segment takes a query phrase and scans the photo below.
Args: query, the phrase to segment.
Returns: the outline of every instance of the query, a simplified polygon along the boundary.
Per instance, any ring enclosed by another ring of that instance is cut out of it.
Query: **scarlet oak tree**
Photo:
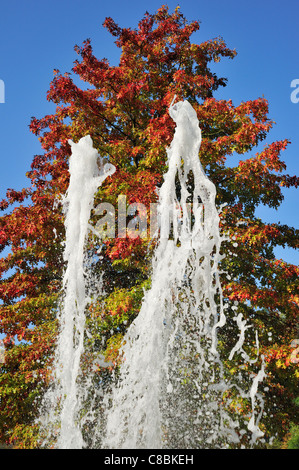
[[[0,293],[2,303],[0,307],[1,333],[5,335],[6,361],[1,365],[0,386],[0,439],[24,448],[36,446],[37,433],[33,421],[37,413],[39,400],[49,383],[49,370],[57,330],[56,315],[64,266],[62,255],[64,232],[62,211],[57,198],[66,191],[68,184],[69,139],[76,141],[89,133],[100,155],[108,158],[117,170],[98,191],[95,202],[110,202],[117,208],[117,196],[126,194],[128,204],[140,202],[147,206],[158,199],[156,189],[161,183],[166,167],[166,150],[173,138],[174,124],[167,111],[175,95],[177,100],[187,99],[197,112],[203,136],[199,157],[207,175],[217,187],[217,204],[226,204],[222,211],[221,226],[230,237],[223,247],[226,256],[223,261],[223,288],[226,301],[247,319],[259,333],[260,349],[268,365],[266,404],[268,413],[263,426],[267,437],[284,435],[291,421],[295,421],[296,382],[298,375],[296,364],[290,360],[292,351],[290,344],[297,334],[298,296],[298,268],[274,257],[275,246],[298,247],[298,231],[291,227],[265,223],[254,215],[260,203],[277,209],[283,199],[282,187],[298,187],[298,177],[286,175],[281,153],[290,142],[285,140],[267,144],[261,152],[253,153],[256,146],[265,140],[273,124],[268,115],[268,103],[263,97],[236,105],[230,100],[217,100],[212,96],[215,90],[226,85],[226,80],[211,71],[210,64],[236,55],[220,37],[194,45],[189,37],[200,28],[198,21],[188,22],[177,8],[172,14],[164,5],[154,14],[146,13],[136,29],[121,28],[110,18],[105,19],[104,26],[114,37],[121,54],[119,66],[111,66],[107,59],[99,60],[94,56],[90,40],[86,40],[81,47],[75,46],[79,59],[75,61],[72,72],[63,74],[56,70],[47,95],[48,100],[56,104],[55,112],[40,119],[32,118],[30,129],[40,140],[43,153],[34,157],[28,176],[30,186],[20,191],[8,190],[6,199],[0,203],[4,214],[0,220],[0,248],[4,250],[0,265],[1,274]],[[103,352],[107,359],[117,364],[117,350],[126,328],[138,313],[144,289],[150,281],[149,270],[152,245],[145,239],[118,238],[107,240],[101,247],[101,256],[96,255],[100,242],[91,236],[88,245],[94,273],[103,272],[106,297],[94,303],[87,313],[88,321],[93,332],[93,347]],[[229,322],[221,337],[224,350],[232,346]],[[89,85],[82,90],[73,80],[77,76]],[[238,366],[236,362],[227,366],[229,370]],[[91,223],[96,224],[97,216],[93,213]],[[98,376],[104,372],[99,365]]]

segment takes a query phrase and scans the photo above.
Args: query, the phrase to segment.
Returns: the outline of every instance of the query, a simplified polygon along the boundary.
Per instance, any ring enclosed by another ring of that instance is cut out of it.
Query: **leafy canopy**
[[[166,167],[166,150],[173,138],[174,125],[167,110],[175,95],[177,100],[188,99],[198,114],[203,136],[199,157],[207,175],[217,187],[217,204],[226,204],[222,211],[221,226],[230,238],[223,248],[226,256],[223,262],[223,286],[225,298],[258,330],[261,350],[268,364],[266,406],[269,418],[265,419],[266,436],[283,436],[296,413],[294,402],[298,369],[290,359],[292,351],[289,343],[297,336],[298,294],[298,267],[275,258],[273,249],[277,246],[296,248],[298,244],[298,232],[295,228],[275,223],[266,223],[256,217],[255,210],[261,204],[277,208],[283,199],[282,188],[297,187],[299,178],[287,174],[281,155],[289,143],[287,139],[266,144],[262,151],[254,153],[254,148],[265,140],[274,122],[268,117],[267,99],[259,98],[236,105],[230,100],[216,100],[212,95],[218,88],[226,86],[226,79],[211,71],[211,64],[225,58],[233,59],[236,54],[220,37],[197,44],[191,42],[191,35],[199,30],[199,21],[188,22],[178,8],[172,13],[163,5],[155,14],[146,13],[135,29],[119,27],[110,17],[102,24],[115,38],[116,45],[121,51],[119,65],[111,66],[108,60],[94,57],[90,39],[75,47],[78,57],[70,73],[55,72],[46,98],[57,106],[54,113],[41,118],[31,118],[30,129],[40,140],[43,154],[34,156],[28,176],[30,186],[18,191],[10,189],[1,204],[3,215],[0,220],[0,249],[4,252],[0,262],[1,281],[0,332],[5,335],[6,361],[1,365],[0,384],[0,438],[21,447],[37,446],[37,431],[32,423],[38,411],[39,401],[50,380],[49,372],[57,329],[56,318],[64,264],[62,255],[64,235],[63,216],[57,198],[66,192],[69,180],[68,165],[70,150],[68,139],[76,141],[89,133],[100,155],[109,159],[117,169],[96,194],[95,205],[102,201],[116,205],[119,194],[127,195],[127,204],[141,202],[147,206],[157,200],[156,188],[161,184]],[[98,257],[99,241],[91,236],[88,243],[94,274],[104,272],[105,298],[98,298],[87,312],[89,327],[93,334],[90,347],[105,354],[106,358],[117,364],[118,358],[117,350],[128,325],[138,313],[145,287],[150,283],[150,262],[152,247],[148,240],[123,238],[106,240]],[[229,328],[222,338],[224,350],[232,347],[232,340]],[[76,76],[88,84],[84,89],[74,83]],[[254,348],[254,338],[249,336],[248,349]],[[106,372],[99,366],[97,373],[100,377]],[[91,224],[95,224],[98,218],[92,213]],[[239,367],[237,362],[227,368]]]

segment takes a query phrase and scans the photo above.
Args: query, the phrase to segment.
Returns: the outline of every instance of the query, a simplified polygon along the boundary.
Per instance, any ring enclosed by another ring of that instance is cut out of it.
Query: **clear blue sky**
[[[217,98],[232,99],[235,105],[243,101],[263,96],[269,100],[270,118],[277,122],[266,142],[287,138],[293,142],[283,154],[289,175],[298,174],[299,138],[298,128],[299,120],[299,105],[291,102],[291,81],[299,78],[298,56],[299,30],[298,26],[299,0],[261,0],[215,0],[211,1],[195,0],[170,1],[142,0],[58,0],[11,0],[0,4],[0,78],[5,84],[5,103],[0,103],[0,200],[4,197],[7,188],[20,189],[29,184],[25,174],[29,169],[33,156],[42,152],[38,139],[30,133],[28,127],[31,116],[41,117],[55,110],[54,104],[47,102],[46,95],[55,67],[62,72],[70,71],[77,56],[74,50],[74,44],[81,45],[86,38],[91,38],[94,51],[98,58],[107,57],[112,64],[116,64],[120,53],[114,43],[114,38],[101,26],[106,16],[110,16],[123,27],[135,27],[146,11],[153,12],[166,2],[172,11],[179,4],[182,12],[188,20],[201,20],[201,29],[193,37],[193,42],[201,42],[221,35],[229,47],[237,49],[238,55],[234,60],[224,60],[214,67],[215,72],[228,78],[228,86],[215,94]],[[278,211],[267,209],[259,209],[259,215],[268,222],[281,222],[298,228],[298,191],[285,190],[285,200]],[[298,252],[278,250],[276,255],[297,264],[299,260]]]

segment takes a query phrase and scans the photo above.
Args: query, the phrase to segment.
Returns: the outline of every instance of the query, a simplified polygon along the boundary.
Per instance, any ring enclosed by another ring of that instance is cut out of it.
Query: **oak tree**
[[[233,59],[236,54],[220,37],[199,44],[190,42],[192,34],[199,30],[199,21],[188,22],[178,8],[172,13],[163,5],[155,14],[144,14],[136,29],[119,27],[110,17],[102,24],[114,38],[121,54],[118,66],[110,65],[108,60],[94,57],[90,39],[75,48],[79,56],[70,73],[55,72],[46,98],[57,106],[52,114],[30,120],[30,129],[40,140],[42,152],[34,157],[28,176],[28,187],[17,191],[10,188],[1,204],[3,214],[0,219],[1,276],[0,289],[0,332],[5,336],[6,360],[0,366],[0,439],[24,448],[37,446],[37,432],[33,422],[38,412],[38,404],[50,380],[50,368],[57,330],[56,315],[59,303],[64,265],[63,256],[64,225],[59,196],[66,192],[69,180],[68,163],[70,152],[69,139],[76,141],[89,133],[101,157],[107,158],[116,168],[114,175],[106,180],[95,196],[95,204],[105,201],[117,207],[119,195],[127,195],[127,204],[142,203],[147,207],[158,199],[156,189],[161,184],[166,167],[166,150],[173,138],[174,124],[167,111],[175,95],[177,100],[187,99],[196,110],[203,136],[199,157],[205,172],[217,187],[217,205],[222,206],[221,227],[230,238],[224,245],[223,276],[222,282],[226,301],[247,319],[258,333],[260,350],[267,363],[267,391],[265,397],[268,414],[264,421],[265,437],[282,436],[288,431],[289,422],[295,422],[297,365],[293,359],[291,341],[297,336],[298,294],[298,267],[275,258],[274,249],[278,246],[296,248],[298,244],[298,230],[278,223],[267,223],[256,217],[256,209],[261,204],[277,209],[283,200],[282,188],[297,187],[299,178],[287,174],[281,155],[290,142],[285,140],[265,144],[263,150],[256,152],[255,148],[265,141],[274,122],[268,117],[268,101],[262,97],[235,105],[231,100],[217,100],[212,96],[218,88],[226,86],[227,80],[212,72],[212,64],[226,58]],[[151,239],[120,237],[107,239],[103,244],[91,235],[87,247],[92,259],[91,268],[95,274],[104,272],[105,297],[93,303],[86,315],[93,333],[92,345],[116,365],[119,345],[128,325],[138,313],[145,289],[150,281],[150,263],[152,248]],[[229,322],[222,336],[223,347],[229,349],[232,345]],[[88,85],[81,88],[77,84],[77,76]],[[95,225],[98,217],[92,212],[91,224]],[[107,372],[98,367],[99,376]]]

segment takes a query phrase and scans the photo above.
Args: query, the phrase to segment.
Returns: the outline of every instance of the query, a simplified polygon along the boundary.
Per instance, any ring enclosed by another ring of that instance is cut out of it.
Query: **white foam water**
[[[219,230],[219,215],[215,203],[216,190],[214,184],[205,175],[198,156],[201,143],[201,133],[196,113],[187,100],[171,106],[169,112],[176,124],[175,134],[168,152],[168,169],[159,193],[160,234],[153,262],[151,287],[145,294],[140,313],[126,333],[121,351],[122,363],[119,376],[112,395],[112,403],[108,410],[104,446],[108,448],[147,449],[224,447],[239,441],[238,422],[232,418],[223,405],[223,395],[232,385],[227,382],[218,350],[217,332],[226,324],[225,308],[220,280],[219,265],[222,258],[220,251],[222,239]],[[232,354],[240,350],[244,341],[246,322],[239,322],[240,335]],[[263,377],[263,369],[255,380],[249,393],[254,406],[258,383]],[[252,414],[249,427],[254,441],[261,433]],[[238,391],[244,399],[248,395],[238,386]]]
[[[81,398],[82,394],[78,385],[78,378],[80,374],[80,361],[84,348],[85,318],[85,310],[89,299],[86,290],[86,274],[84,270],[84,251],[86,239],[89,229],[89,221],[95,192],[107,177],[113,174],[115,170],[114,166],[103,161],[99,156],[97,150],[93,148],[93,143],[90,136],[84,136],[78,143],[68,140],[72,150],[70,158],[69,167],[70,178],[68,190],[63,200],[63,209],[65,216],[65,237],[64,260],[67,264],[63,279],[63,297],[58,317],[59,323],[59,332],[54,365],[53,378],[53,383],[45,397],[43,405],[44,411],[39,419],[42,428],[46,429],[47,436],[46,441],[51,442],[54,433],[57,447],[63,449],[81,449],[84,445],[80,424]]]
[[[227,320],[220,279],[221,245],[224,239],[219,230],[219,213],[215,204],[216,188],[204,173],[198,156],[201,143],[201,132],[196,113],[187,100],[170,106],[169,112],[176,124],[174,137],[168,152],[168,169],[159,192],[158,212],[160,223],[157,244],[152,263],[151,288],[145,292],[140,312],[127,331],[120,352],[122,359],[120,368],[115,375],[112,391],[102,390],[101,408],[105,412],[99,421],[92,410],[82,413],[84,393],[80,384],[80,360],[84,352],[85,314],[88,298],[84,268],[84,247],[89,227],[88,222],[95,192],[108,175],[112,175],[116,168],[100,160],[100,171],[97,165],[98,156],[88,135],[75,144],[70,141],[72,152],[70,160],[70,183],[64,203],[66,235],[64,257],[67,266],[64,276],[64,294],[59,316],[60,329],[55,359],[53,385],[45,395],[44,408],[39,421],[46,434],[44,445],[65,448],[102,447],[112,449],[137,449],[226,447],[239,442],[241,436],[249,430],[253,444],[262,434],[258,425],[261,415],[261,399],[257,388],[265,375],[264,366],[256,375],[249,390],[244,391],[240,383],[231,383],[227,378],[219,349],[219,335]],[[224,394],[233,387],[243,399],[251,400],[252,413],[246,430],[241,429],[239,421],[228,410],[223,401]],[[234,318],[239,334],[228,359],[243,351],[247,324],[240,315]],[[84,420],[89,422],[89,444],[83,441],[82,428]]]

